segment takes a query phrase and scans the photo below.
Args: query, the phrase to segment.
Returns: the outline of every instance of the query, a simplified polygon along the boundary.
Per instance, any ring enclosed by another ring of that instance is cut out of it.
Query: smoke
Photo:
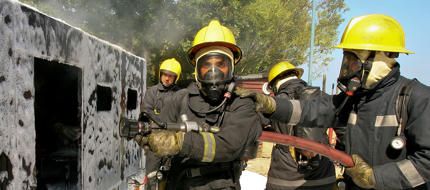
[[[158,80],[156,75],[159,63],[164,59],[173,57],[179,60],[186,67],[190,67],[186,63],[186,48],[191,46],[191,42],[192,38],[196,32],[191,26],[200,26],[199,20],[195,19],[188,19],[186,14],[189,10],[178,10],[180,3],[176,0],[167,0],[163,1],[155,0],[149,0],[145,1],[137,0],[118,1],[112,0],[82,1],[74,0],[20,0],[23,2],[34,6],[43,12],[53,17],[58,18],[75,27],[77,27],[93,35],[117,45],[137,55],[146,58],[148,65],[148,75],[152,81]],[[190,68],[184,70],[191,70]]]
[[[85,30],[89,20],[97,16],[90,13],[88,9],[84,9],[84,3],[77,3],[77,2],[73,4],[67,1],[49,0],[20,0],[21,2],[33,5],[43,12],[50,16],[64,20],[67,23],[71,25]],[[94,1],[84,2],[89,5],[88,8],[95,7],[96,5]],[[102,4],[109,7],[108,1],[106,1]],[[103,23],[102,19],[101,22],[99,23]]]

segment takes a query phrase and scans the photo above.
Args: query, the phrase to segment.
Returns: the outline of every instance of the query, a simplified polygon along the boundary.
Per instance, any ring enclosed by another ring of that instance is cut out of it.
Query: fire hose
[[[155,116],[151,114],[144,113],[144,121],[139,121],[121,118],[120,125],[120,136],[122,137],[133,138],[137,134],[147,135],[154,129],[159,129],[179,131],[188,132],[194,131],[198,132],[205,131],[215,133],[219,132],[219,128],[214,126],[204,127],[197,124],[196,122],[190,121],[189,122],[185,115],[181,116],[182,122],[178,123],[166,123],[160,120]],[[284,145],[289,146],[293,146],[302,149],[314,152],[320,154],[340,163],[341,164],[346,167],[353,167],[354,163],[351,156],[341,151],[335,149],[323,144],[302,138],[271,132],[263,131],[262,135],[259,137],[259,141],[270,142]]]
[[[353,167],[354,163],[351,156],[341,151],[335,149],[323,144],[302,138],[271,132],[263,131],[262,135],[257,140],[265,142],[270,142],[287,146],[293,146],[302,149],[314,152],[320,154],[340,163],[341,164],[346,167]]]

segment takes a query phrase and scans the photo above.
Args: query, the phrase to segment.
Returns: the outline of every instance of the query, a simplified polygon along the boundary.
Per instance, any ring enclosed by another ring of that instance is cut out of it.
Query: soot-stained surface
[[[140,111],[140,105],[145,91],[146,65],[145,59],[135,56],[119,47],[90,35],[59,20],[48,16],[31,7],[12,0],[1,0],[0,5],[0,62],[0,133],[0,154],[0,188],[5,189],[42,189],[42,184],[52,188],[67,184],[71,187],[81,189],[126,189],[129,177],[140,172],[141,151],[133,141],[126,141],[118,136],[118,123],[121,116],[137,119]],[[97,86],[110,90],[97,93]],[[57,176],[60,180],[48,176]],[[70,174],[76,174],[73,179]],[[107,97],[101,100],[102,96]]]

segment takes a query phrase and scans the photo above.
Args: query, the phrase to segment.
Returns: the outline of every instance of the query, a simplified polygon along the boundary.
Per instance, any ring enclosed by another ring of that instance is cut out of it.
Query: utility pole
[[[326,92],[326,74],[323,74],[322,88],[323,92]]]
[[[334,83],[332,83],[331,95],[335,94],[334,93]]]
[[[313,55],[314,37],[314,30],[316,10],[316,0],[312,0],[312,15],[311,32],[311,38],[310,47],[309,64],[308,80],[308,84],[311,85],[312,85],[312,67]]]

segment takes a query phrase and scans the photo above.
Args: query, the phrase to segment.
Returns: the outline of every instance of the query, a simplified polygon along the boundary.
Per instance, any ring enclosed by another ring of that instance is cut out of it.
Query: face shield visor
[[[357,89],[361,86],[361,76],[363,68],[363,64],[364,64],[355,53],[347,51],[344,51],[343,54],[344,54],[340,71],[338,79],[338,88],[340,89],[347,94],[347,95],[352,96]]]
[[[233,76],[233,71],[232,64],[233,66],[233,61],[232,57],[225,54],[221,52],[210,52],[198,58],[196,62],[196,70],[197,80],[201,83],[201,87],[203,92],[210,100],[217,101],[221,99],[226,88],[226,84],[230,82]]]
[[[227,55],[220,53],[210,53],[201,57],[197,62],[197,77],[200,82],[205,83],[209,83],[213,84],[224,83],[224,81],[229,81],[232,77],[232,71],[231,73],[232,67],[232,61]]]
[[[343,57],[341,68],[340,70],[339,77],[338,77],[340,81],[343,81],[351,79],[354,77],[358,77],[359,76],[362,69],[363,64],[359,58],[353,53],[352,52],[344,51],[343,54],[344,54]]]

